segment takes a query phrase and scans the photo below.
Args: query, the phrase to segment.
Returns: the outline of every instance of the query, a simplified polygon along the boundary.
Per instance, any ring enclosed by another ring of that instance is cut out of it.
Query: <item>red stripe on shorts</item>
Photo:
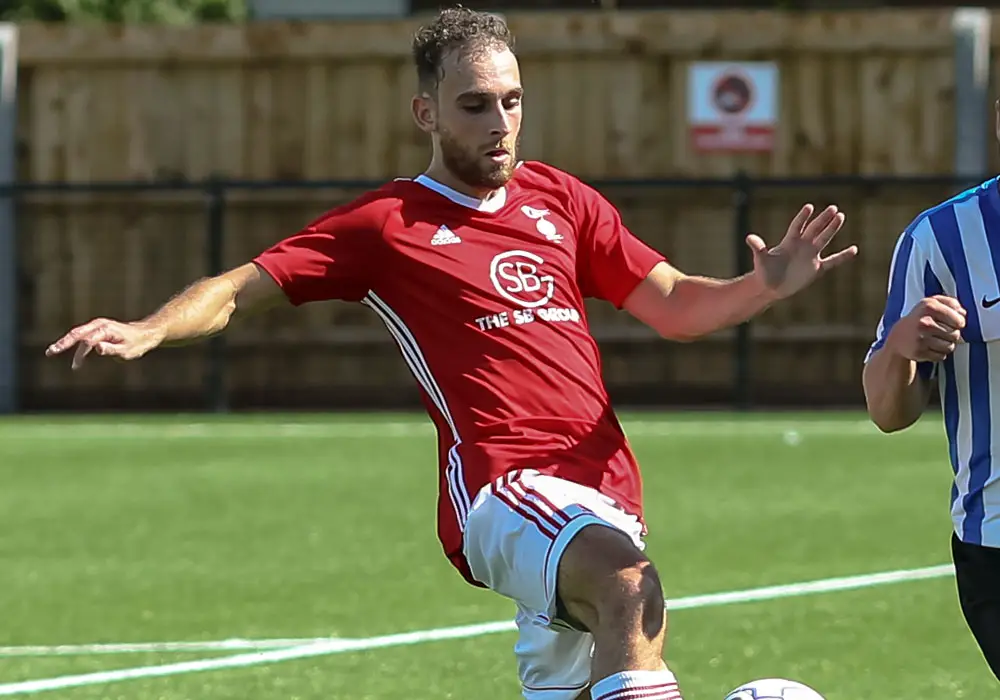
[[[525,502],[507,486],[508,475],[504,475],[498,482],[493,484],[491,490],[493,494],[500,499],[523,518],[528,521],[533,523],[540,532],[550,539],[554,539],[559,530],[559,526],[544,518],[540,517],[540,512]]]
[[[598,698],[598,700],[681,700],[681,696],[676,682],[667,683],[644,687],[625,688],[615,690]]]

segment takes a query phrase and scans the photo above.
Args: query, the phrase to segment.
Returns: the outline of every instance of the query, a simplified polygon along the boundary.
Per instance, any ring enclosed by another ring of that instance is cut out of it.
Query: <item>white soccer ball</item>
[[[752,681],[744,684],[733,690],[726,696],[724,700],[825,700],[818,692],[801,683],[784,679],[771,678]]]

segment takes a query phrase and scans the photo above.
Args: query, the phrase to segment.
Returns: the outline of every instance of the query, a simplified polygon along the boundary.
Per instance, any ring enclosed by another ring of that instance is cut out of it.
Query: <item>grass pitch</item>
[[[61,645],[137,644],[251,639],[361,638],[511,619],[513,605],[494,594],[467,586],[445,561],[435,538],[436,454],[430,423],[419,415],[274,415],[235,416],[16,418],[0,421],[0,647],[0,695],[27,695],[20,682],[229,657],[246,649],[56,649]],[[624,423],[645,471],[649,555],[658,564],[669,598],[948,564],[950,470],[943,431],[933,414],[902,435],[882,436],[858,414],[625,414]],[[668,657],[688,700],[720,700],[727,690],[753,677],[784,676],[812,684],[830,700],[994,697],[997,688],[962,620],[951,576],[883,586],[671,612]],[[151,675],[44,690],[36,697],[71,700],[281,700],[518,699],[511,632],[500,633],[260,663],[241,668]]]

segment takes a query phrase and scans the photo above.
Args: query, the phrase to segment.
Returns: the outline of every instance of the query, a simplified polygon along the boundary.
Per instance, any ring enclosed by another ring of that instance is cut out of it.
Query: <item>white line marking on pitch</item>
[[[513,620],[492,622],[358,639],[319,640],[287,648],[262,651],[218,658],[66,676],[0,685],[0,696],[9,696],[131,680],[264,665],[285,661],[352,652],[420,644],[435,641],[470,638],[516,630]],[[931,567],[838,578],[681,598],[666,602],[669,610],[693,609],[740,603],[765,601],[812,594],[868,588],[896,583],[941,578],[955,574],[951,564]]]
[[[290,647],[335,639],[334,637],[317,638],[317,637],[303,638],[275,639],[230,639],[226,640],[132,643],[87,644],[71,645],[0,646],[0,658],[77,656],[90,655],[114,655],[144,653],[190,653],[259,650]]]

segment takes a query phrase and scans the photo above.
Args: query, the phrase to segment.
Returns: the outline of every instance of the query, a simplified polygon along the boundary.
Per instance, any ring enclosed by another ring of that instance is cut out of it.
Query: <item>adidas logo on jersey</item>
[[[433,236],[431,240],[431,245],[436,246],[461,243],[461,239],[447,227],[442,225]]]

